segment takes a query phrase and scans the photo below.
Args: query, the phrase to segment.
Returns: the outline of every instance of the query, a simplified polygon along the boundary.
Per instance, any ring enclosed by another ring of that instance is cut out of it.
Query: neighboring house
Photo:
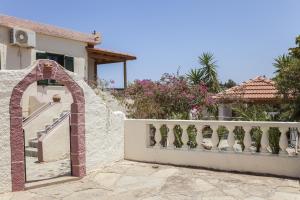
[[[274,81],[271,80],[264,76],[259,76],[249,80],[237,86],[235,86],[219,93],[213,97],[219,104],[218,111],[219,120],[227,120],[232,118],[232,105],[238,103],[246,103],[267,104],[271,104],[275,105],[279,103],[280,97]]]
[[[92,34],[86,34],[49,25],[39,23],[4,15],[0,15],[0,70],[14,70],[23,69],[33,64],[38,59],[49,59],[54,60],[68,70],[74,72],[89,82],[94,82],[97,78],[97,65],[102,64],[116,63],[120,62],[123,63],[124,79],[124,87],[127,87],[127,79],[126,60],[136,60],[136,57],[128,54],[119,53],[94,47],[102,42],[99,34],[95,32]],[[53,94],[60,94],[62,97],[62,101],[71,101],[67,91],[55,81],[51,80],[44,80],[38,82],[27,89],[26,93],[23,97],[23,114],[26,116],[32,113],[38,101],[47,101],[52,98]],[[29,97],[31,96],[38,97],[38,99],[33,99]]]

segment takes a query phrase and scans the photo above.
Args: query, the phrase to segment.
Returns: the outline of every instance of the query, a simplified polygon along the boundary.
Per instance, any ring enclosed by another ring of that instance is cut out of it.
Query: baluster
[[[161,140],[161,133],[160,132],[161,124],[154,124],[156,130],[155,135],[155,140],[156,142],[154,147],[156,148],[160,148],[161,146],[160,142]]]
[[[234,126],[231,126],[227,127],[227,128],[229,132],[227,140],[228,146],[228,150],[230,151],[234,151],[233,145],[235,144],[234,132],[233,132],[235,127]]]
[[[199,126],[199,129],[197,129],[196,141],[197,143],[197,149],[202,149],[200,150],[204,149],[202,144],[203,142],[203,136],[202,131],[204,127],[205,126]]]
[[[252,128],[251,126],[247,126],[243,127],[243,128],[245,132],[244,138],[243,142],[245,147],[244,150],[244,152],[251,152],[251,149],[250,149],[252,141],[251,142],[251,137],[250,133]]]
[[[187,149],[188,147],[187,142],[188,144],[188,140],[189,140],[187,131],[188,125],[181,125],[182,130],[183,128],[182,137],[182,141],[183,143],[182,148],[183,148]]]
[[[153,147],[154,146],[155,134],[151,129],[152,125],[153,124],[149,124],[148,127],[148,132],[149,134],[146,140],[147,146],[148,147]]]
[[[280,150],[279,154],[283,155],[287,154],[286,148],[288,147],[288,141],[286,133],[289,129],[290,128],[284,127],[280,127],[279,129],[281,133],[279,142]]]
[[[262,132],[261,145],[260,152],[263,153],[269,153],[268,149],[267,149],[269,145],[269,127],[261,127],[261,129],[263,133]]]
[[[175,139],[174,132],[173,128],[174,130],[174,125],[168,124],[167,123],[167,127],[169,131],[168,131],[167,146],[168,148],[172,148],[173,150],[174,146],[174,141]]]
[[[216,150],[218,149],[217,146],[219,142],[219,138],[217,133],[218,127],[219,126],[210,126],[213,132],[212,135],[211,140],[212,146],[212,150]]]

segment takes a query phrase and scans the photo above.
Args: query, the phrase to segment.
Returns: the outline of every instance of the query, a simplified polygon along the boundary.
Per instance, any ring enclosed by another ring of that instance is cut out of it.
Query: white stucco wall
[[[9,33],[10,29],[6,27],[0,26],[0,42],[1,60],[1,69],[12,69],[10,70],[17,69],[21,69],[25,67],[25,66],[29,66],[32,62],[32,53],[33,55],[32,49],[26,48],[21,48],[9,44],[10,40],[10,38]]]
[[[113,112],[106,106],[105,101],[94,93],[94,92],[85,82],[80,76],[71,73],[75,81],[83,88],[86,102],[86,150],[87,170],[88,172],[100,166],[106,165],[123,158],[124,154],[124,139],[123,132],[124,126],[123,122],[125,115],[121,112]],[[32,66],[22,70],[6,70],[0,71],[0,123],[2,126],[0,130],[0,192],[11,191],[11,171],[10,138],[9,104],[9,103],[12,90],[15,85],[32,70]]]
[[[28,70],[11,70],[9,71],[0,71],[0,122],[1,126],[0,131],[0,184],[0,192],[9,191],[11,190],[11,160],[10,137],[10,125],[9,106],[10,98],[13,87],[30,71]]]
[[[87,43],[73,40],[45,35],[36,33],[36,48],[21,48],[14,46],[10,44],[9,34],[10,28],[2,26],[0,26],[0,45],[1,65],[1,69],[7,69],[12,70],[17,69],[21,69],[25,68],[33,63],[36,59],[36,52],[46,52],[58,54],[62,54],[68,56],[74,57],[74,72],[83,77],[88,78],[88,70],[94,71],[94,66],[93,62],[89,67],[87,51],[86,50]]]
[[[111,108],[108,108],[104,100],[100,97],[88,86],[84,80],[75,77],[76,82],[83,88],[85,97],[86,120],[86,146],[87,156],[86,154],[87,162],[87,171],[90,171],[97,168],[97,167],[112,163],[113,162],[122,159],[124,155],[124,126],[123,121],[125,117],[124,113],[117,111],[112,112]]]

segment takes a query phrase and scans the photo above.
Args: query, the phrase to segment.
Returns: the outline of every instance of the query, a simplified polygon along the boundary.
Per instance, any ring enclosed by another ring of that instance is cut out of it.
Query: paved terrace
[[[242,199],[251,200],[261,200],[265,199],[272,200],[300,200],[300,190],[299,181],[280,178],[257,176],[214,171],[171,166],[165,165],[158,165],[127,161],[121,161],[111,166],[100,169],[91,173],[86,177],[80,180],[75,180],[68,182],[54,184],[21,192],[0,194],[0,200],[52,200],[61,199],[66,200],[87,199],[91,200],[95,199],[108,200],[163,200],[211,200],[215,199],[226,200]]]

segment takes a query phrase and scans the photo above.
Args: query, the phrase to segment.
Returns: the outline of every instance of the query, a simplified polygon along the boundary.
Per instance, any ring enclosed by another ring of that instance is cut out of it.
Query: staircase
[[[45,129],[43,130],[38,131],[36,134],[36,138],[33,138],[29,140],[29,142],[28,146],[25,147],[25,156],[32,157],[38,157],[38,139],[44,134],[46,134],[56,127],[57,125],[71,115],[69,111],[63,111],[59,116],[58,118],[54,118],[52,124],[49,124],[45,125]]]

